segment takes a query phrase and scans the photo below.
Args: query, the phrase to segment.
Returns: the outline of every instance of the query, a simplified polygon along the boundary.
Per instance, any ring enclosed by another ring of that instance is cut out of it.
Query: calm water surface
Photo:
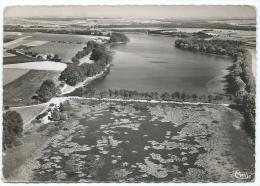
[[[91,87],[99,90],[118,89],[128,89],[140,91],[155,91],[162,92],[166,91],[170,92],[177,91],[181,91],[200,94],[214,93],[216,92],[223,93],[225,84],[223,76],[228,73],[226,69],[233,63],[230,58],[185,51],[181,50],[174,47],[174,39],[169,37],[159,36],[155,36],[137,33],[126,34],[130,38],[130,43],[117,45],[111,48],[114,52],[113,65],[110,73],[105,79],[95,82]]]

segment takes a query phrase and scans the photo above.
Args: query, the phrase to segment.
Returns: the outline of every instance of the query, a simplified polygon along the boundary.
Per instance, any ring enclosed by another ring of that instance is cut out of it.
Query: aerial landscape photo
[[[208,6],[182,5],[154,6],[153,5],[127,6],[90,5],[88,6],[12,6],[5,8],[3,26],[3,104],[2,169],[4,182],[124,182],[129,183],[152,182],[182,182],[186,183],[203,182],[255,182],[255,135],[256,55],[256,10],[253,6],[237,5]]]

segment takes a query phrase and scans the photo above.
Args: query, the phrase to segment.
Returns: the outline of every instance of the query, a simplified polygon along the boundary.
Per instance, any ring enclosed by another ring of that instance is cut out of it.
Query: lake
[[[119,89],[127,89],[141,91],[145,91],[172,92],[176,91],[200,94],[217,93],[224,93],[225,82],[224,77],[228,72],[226,69],[232,64],[232,60],[230,58],[213,55],[204,54],[185,51],[175,48],[174,43],[174,38],[163,36],[148,35],[141,33],[130,33],[126,35],[130,38],[130,42],[126,44],[118,44],[110,48],[114,53],[112,66],[110,72],[105,79],[97,81],[90,86],[98,90]]]

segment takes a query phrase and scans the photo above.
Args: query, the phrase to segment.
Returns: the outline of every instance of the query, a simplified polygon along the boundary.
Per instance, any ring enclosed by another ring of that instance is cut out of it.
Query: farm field
[[[11,49],[15,48],[19,46],[30,42],[31,41],[26,39],[31,38],[31,36],[23,36],[25,37],[20,37],[16,39],[6,43],[4,43],[4,47],[10,49]]]
[[[71,62],[72,57],[76,55],[77,52],[83,49],[86,45],[87,44],[75,44],[51,42],[49,42],[39,46],[36,46],[27,50],[28,51],[40,53],[47,54],[53,53],[58,55],[61,59],[62,62]]]
[[[26,63],[12,64],[4,65],[3,67],[6,69],[27,69],[40,70],[57,71],[63,71],[66,67],[67,65],[63,63],[58,62],[46,61],[42,61],[38,62],[30,62]]]
[[[22,177],[24,181],[78,181],[82,182],[103,181],[136,182],[166,182],[170,181],[177,182],[199,182],[210,181],[214,182],[237,181],[233,174],[236,170],[254,170],[253,146],[248,143],[246,134],[238,127],[243,121],[242,117],[238,112],[224,106],[200,106],[165,104],[124,103],[78,100],[70,100],[64,103],[64,111],[70,118],[65,122],[57,124],[51,123],[45,124],[39,123],[34,125],[29,131],[25,131],[26,135],[21,139],[25,141],[21,146],[29,152],[34,151],[30,158],[20,157],[20,164],[12,174],[8,175],[11,164],[4,165],[5,178],[14,181]],[[20,148],[19,146],[9,151],[4,158],[4,163],[15,159]],[[37,133],[40,139],[44,139],[49,136],[48,140],[43,145],[26,143],[27,139],[33,138]]]
[[[84,44],[93,39],[98,38],[103,38],[100,36],[95,36],[81,35],[63,34],[58,34],[44,33],[36,32],[34,33],[23,33],[24,36],[31,36],[30,40],[34,40],[49,41],[61,41],[65,42],[80,43],[84,43]]]
[[[61,58],[63,62],[71,62],[71,58],[80,50],[85,46],[88,41],[99,38],[106,38],[108,37],[96,36],[79,35],[63,34],[54,34],[35,32],[37,33],[20,33],[19,38],[18,38],[7,43],[3,46],[8,49],[19,49],[23,48],[27,51],[36,52],[40,54],[57,54]],[[9,57],[4,57],[4,64],[20,63],[25,62],[35,61],[35,59],[19,54],[17,56]],[[8,35],[12,35],[10,31]]]
[[[5,32],[4,37],[4,41],[2,42],[6,43],[10,42],[19,38],[19,35],[15,34],[6,34]]]
[[[15,51],[14,56],[8,57],[4,57],[3,60],[3,64],[13,64],[20,63],[33,62],[37,60],[37,59],[23,55],[24,54],[20,54],[16,52]]]
[[[14,57],[15,55],[16,54],[9,53],[4,50],[3,55],[4,59],[6,57]]]
[[[6,68],[3,68],[3,85],[5,85],[9,83],[14,81],[15,80],[28,72],[29,72],[29,69],[18,69],[14,68],[10,69]]]
[[[47,79],[52,79],[57,85],[58,83],[58,78],[60,74],[60,71],[56,71],[38,70],[30,70],[29,72],[23,75],[14,81],[4,86],[3,91],[3,101],[4,105],[13,106],[23,106],[27,105],[36,104],[34,100],[30,98],[35,94],[35,92],[39,87],[42,83],[44,81]]]

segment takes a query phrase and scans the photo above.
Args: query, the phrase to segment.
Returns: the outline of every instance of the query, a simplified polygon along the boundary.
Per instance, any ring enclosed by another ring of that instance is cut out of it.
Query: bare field
[[[36,153],[29,160],[25,156],[20,165],[16,170],[16,174],[10,175],[10,180],[14,181],[22,178],[26,181],[70,181],[91,182],[95,181],[143,182],[211,182],[240,181],[232,174],[237,170],[253,170],[253,147],[248,143],[247,138],[243,130],[237,129],[233,126],[240,125],[243,120],[238,112],[222,106],[199,106],[166,104],[128,103],[103,102],[97,101],[70,100],[64,104],[65,111],[69,118],[65,123],[56,124],[52,123],[35,125],[27,136],[21,139],[25,148],[35,148]],[[45,144],[36,148],[34,144],[27,143],[26,139],[38,132],[39,138],[49,137]],[[19,155],[15,151],[20,148],[16,146],[11,153],[7,152],[6,157],[9,161]],[[8,163],[3,170],[11,171]],[[28,173],[25,177],[23,172]],[[243,161],[246,157],[247,162]]]

